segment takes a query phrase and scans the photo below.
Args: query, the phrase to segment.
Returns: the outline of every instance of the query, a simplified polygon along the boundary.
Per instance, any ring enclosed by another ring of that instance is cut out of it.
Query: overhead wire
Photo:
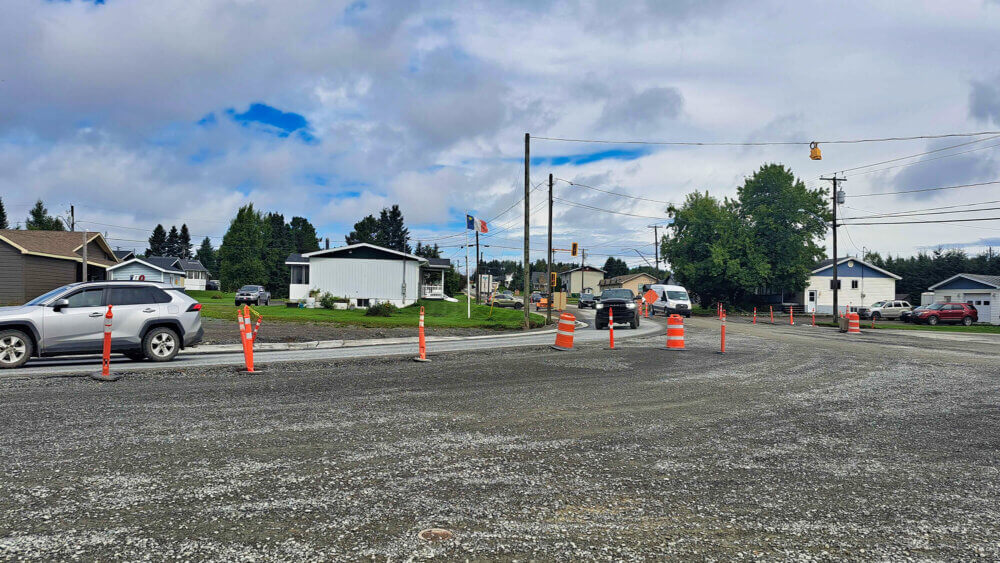
[[[630,144],[676,146],[769,146],[808,145],[813,142],[821,144],[850,144],[880,142],[903,141],[926,139],[934,139],[960,137],[971,137],[991,135],[1000,135],[1000,131],[982,131],[981,132],[955,133],[874,138],[868,138],[841,140],[782,141],[717,142],[701,141],[662,141],[628,140],[586,139],[540,136],[531,136],[532,139],[563,142],[607,144]]]
[[[577,186],[611,195],[638,200],[671,205],[672,202],[637,196],[607,190],[572,181],[567,180],[560,178],[555,178],[555,179],[566,183],[572,186]]]
[[[1000,180],[996,181],[992,181],[940,187],[906,190],[887,192],[883,192],[864,194],[853,194],[847,197],[853,198],[891,195],[898,194],[917,193],[933,191],[956,189],[975,187],[1000,184]]]

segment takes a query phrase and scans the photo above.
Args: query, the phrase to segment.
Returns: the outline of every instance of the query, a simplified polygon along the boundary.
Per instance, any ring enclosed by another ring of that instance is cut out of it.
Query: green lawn
[[[466,318],[466,303],[463,299],[456,303],[441,301],[420,301],[417,305],[403,308],[390,317],[365,316],[365,310],[340,310],[287,308],[283,306],[254,307],[269,321],[294,322],[318,322],[370,327],[417,327],[420,305],[425,306],[425,326],[432,327],[506,329],[517,329],[523,327],[523,312],[510,309],[493,308],[492,315],[489,306],[472,304],[472,319]],[[187,292],[203,304],[202,314],[206,317],[226,320],[235,319],[236,309],[228,296],[221,299],[202,299],[198,294],[218,292]],[[532,325],[536,327],[544,324],[544,316],[532,313]]]
[[[186,290],[186,293],[193,298],[204,304],[220,302],[227,302],[232,303],[235,298],[235,292],[208,291],[190,290]]]

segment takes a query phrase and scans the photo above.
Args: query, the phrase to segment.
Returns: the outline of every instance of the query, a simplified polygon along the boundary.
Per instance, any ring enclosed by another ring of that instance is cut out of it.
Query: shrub
[[[328,309],[334,309],[335,302],[337,304],[337,299],[331,294],[328,292],[324,293],[320,299],[320,304],[323,308]]]
[[[369,307],[364,316],[373,316],[390,317],[399,310],[394,304],[387,302],[381,303]]]

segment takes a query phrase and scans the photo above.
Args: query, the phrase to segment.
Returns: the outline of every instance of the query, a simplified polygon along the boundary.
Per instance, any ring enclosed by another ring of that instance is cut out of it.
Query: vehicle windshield
[[[581,294],[580,295],[580,299],[592,299],[593,297],[594,296],[590,293],[583,293]]]
[[[239,291],[244,292],[250,292],[257,291],[259,286],[249,285],[241,287]]]
[[[688,294],[684,291],[666,291],[668,299],[673,300],[684,300],[684,301],[688,300]]]
[[[940,310],[943,308],[944,304],[940,303],[936,303],[927,307],[928,310]]]
[[[872,305],[873,309],[875,307],[880,307],[884,305],[886,303],[883,301],[878,301],[880,302],[876,302]]]
[[[69,286],[62,286],[41,295],[24,304],[27,306],[36,306],[42,304],[51,298],[67,290]]]
[[[630,300],[634,298],[632,291],[628,289],[610,289],[602,292],[602,300],[613,299],[623,299]]]

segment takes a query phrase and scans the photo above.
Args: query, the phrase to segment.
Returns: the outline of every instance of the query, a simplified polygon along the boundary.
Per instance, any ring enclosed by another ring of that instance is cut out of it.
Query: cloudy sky
[[[491,220],[486,256],[517,258],[522,241],[523,135],[587,139],[728,142],[830,140],[1000,130],[1000,2],[733,2],[722,0],[525,1],[308,0],[84,1],[10,0],[0,19],[0,194],[13,221],[22,220],[37,197],[61,215],[72,203],[88,228],[107,231],[113,245],[142,250],[153,225],[187,222],[193,234],[218,241],[241,204],[310,218],[337,245],[358,218],[398,202],[415,237],[458,251],[466,211]],[[680,202],[692,189],[731,196],[743,178],[765,162],[782,162],[812,186],[822,174],[963,144],[927,155],[846,173],[847,215],[856,216],[1000,200],[1000,185],[907,194],[872,195],[1000,179],[1000,138],[982,137],[823,146],[824,160],[812,162],[803,146],[711,147],[532,142],[532,184],[555,177],[637,197],[632,199],[557,182],[554,226],[556,247],[579,241],[600,262],[610,253],[637,264],[652,258],[652,224],[664,221],[665,202]],[[964,245],[973,252],[1000,241],[1000,221],[976,223],[849,227],[842,241],[847,253],[869,248],[904,255],[936,245]],[[544,248],[544,188],[532,193],[533,248]],[[565,202],[638,215],[616,215]]]

